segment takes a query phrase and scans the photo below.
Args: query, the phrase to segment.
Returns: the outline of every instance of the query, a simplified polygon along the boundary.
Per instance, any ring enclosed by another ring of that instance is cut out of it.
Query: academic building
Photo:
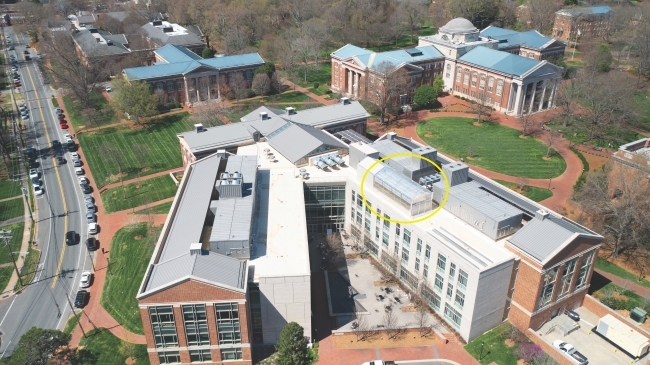
[[[189,162],[137,296],[151,364],[203,362],[210,364],[252,364],[251,349],[275,344],[284,325],[292,320],[303,326],[307,339],[313,339],[311,291],[311,274],[320,268],[310,266],[310,235],[344,233],[349,240],[362,246],[370,259],[394,275],[411,293],[421,293],[431,308],[466,341],[472,339],[507,320],[522,329],[537,329],[551,318],[581,305],[587,291],[602,236],[472,171],[466,165],[443,156],[434,149],[390,132],[373,142],[351,129],[332,132],[288,118],[268,119],[268,108],[259,108],[260,119],[251,129],[253,136],[246,144],[234,138],[230,145],[222,140],[216,152]],[[442,172],[417,157],[402,157],[376,162],[388,155],[407,152],[426,157],[442,166]],[[433,217],[410,224],[394,222],[417,220],[438,209],[447,195],[446,203]],[[186,141],[207,132],[198,129],[181,135]],[[363,192],[359,189],[364,174],[366,178]],[[351,108],[345,101],[334,107]]]
[[[516,116],[554,108],[555,97],[563,69],[547,61],[556,59],[564,54],[565,43],[546,37],[535,31],[519,32],[491,26],[480,32],[465,18],[455,18],[442,27],[436,35],[420,37],[418,46],[412,49],[383,52],[374,52],[348,44],[332,54],[332,89],[353,98],[359,98],[377,102],[377,93],[384,80],[385,65],[390,62],[395,70],[404,68],[408,75],[409,86],[399,98],[399,105],[412,104],[415,90],[423,84],[432,84],[435,77],[441,75],[444,81],[444,91],[474,100],[502,112]]]
[[[605,37],[610,28],[610,24],[613,11],[609,6],[590,6],[586,7],[568,8],[559,10],[555,14],[552,36],[572,44],[579,42],[578,38]]]

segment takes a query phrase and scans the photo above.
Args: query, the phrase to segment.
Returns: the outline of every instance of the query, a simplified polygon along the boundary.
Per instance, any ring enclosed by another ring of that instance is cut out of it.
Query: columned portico
[[[351,95],[352,93],[353,73],[353,72],[351,69],[347,69],[348,75],[347,91],[348,95]]]

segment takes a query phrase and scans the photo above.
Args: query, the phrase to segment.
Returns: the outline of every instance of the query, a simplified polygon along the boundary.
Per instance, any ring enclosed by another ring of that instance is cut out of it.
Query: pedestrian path
[[[100,193],[111,188],[119,187],[123,184],[125,185],[136,182],[140,182],[146,180],[156,177],[167,175],[173,172],[176,172],[184,169],[181,165],[179,167],[172,169],[148,175],[143,176],[139,178],[135,178],[127,180],[120,182],[112,183],[104,186],[100,189]]]
[[[633,291],[639,295],[644,298],[650,298],[650,289],[640,285],[632,280],[625,279],[615,275],[598,269],[594,269],[594,271],[606,278],[615,284],[619,286]]]
[[[3,202],[11,200],[18,199],[23,197],[22,195],[18,195],[13,197],[2,199],[0,199],[0,202]]]
[[[23,221],[25,222],[22,240],[20,250],[20,252],[28,252],[29,248],[31,231],[33,222],[30,217],[29,206],[23,198],[24,214],[22,217],[17,217],[17,223]],[[14,270],[10,279],[7,285],[2,292],[5,295],[13,295],[15,286],[18,282],[18,275],[15,270]],[[17,255],[16,264],[20,273],[24,265],[26,254]],[[0,222],[0,226],[4,224],[4,222]]]
[[[320,103],[327,105],[337,104],[339,100],[333,99],[328,99],[322,96],[317,95],[313,93],[307,89],[292,82],[286,79],[282,78],[279,80],[284,84],[295,90],[303,93],[314,99]]]

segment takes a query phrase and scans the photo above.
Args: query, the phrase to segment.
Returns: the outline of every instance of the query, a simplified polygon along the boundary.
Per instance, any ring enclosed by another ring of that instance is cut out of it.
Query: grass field
[[[496,180],[495,178],[494,182],[495,181],[521,194],[534,201],[539,202],[553,196],[553,194],[551,190],[546,189],[527,185],[523,187],[523,193],[518,190],[518,184],[501,180]]]
[[[67,321],[63,331],[64,333],[71,334],[75,331],[74,330],[78,323],[78,317],[74,315],[72,315]],[[78,314],[81,315],[81,313]]]
[[[92,170],[99,189],[110,183],[119,182],[118,167],[114,160],[103,152],[103,145],[107,143],[124,151],[124,159],[122,164],[122,171],[126,180],[136,178],[138,170],[142,176],[182,166],[181,154],[177,134],[183,132],[191,130],[192,126],[187,113],[177,113],[152,120],[147,126],[136,130],[127,127],[109,128],[78,135],[80,143],[84,150],[86,159]],[[146,151],[145,155],[134,153],[134,145],[142,145]]]
[[[111,274],[107,275],[101,299],[101,305],[126,329],[138,334],[144,334],[138,307],[138,303],[135,297],[143,278],[157,238],[158,232],[150,233],[146,222],[127,226],[116,232],[111,243]]]
[[[291,81],[301,86],[306,87],[311,87],[316,82],[322,84],[326,84],[331,82],[331,62],[324,62],[314,66],[309,69],[307,73],[307,82],[304,78],[304,74],[301,69],[297,71],[293,77],[288,77]]]
[[[157,205],[150,208],[152,214],[168,214],[171,208],[173,202],[168,202],[161,204]],[[148,209],[144,209],[136,212],[136,214],[146,214],[150,213],[146,210]]]
[[[320,85],[317,89],[312,87],[311,86],[308,90],[316,95],[322,96],[323,95],[327,94],[330,89],[325,85]]]
[[[146,365],[150,364],[148,355],[146,345],[142,345],[128,344],[118,338],[107,329],[103,328],[97,328],[87,333],[87,338],[82,338],[79,346],[83,346],[83,350],[90,352],[90,356],[84,356],[89,361],[83,363],[107,365],[124,365],[128,357],[132,356],[136,358],[136,362],[127,362],[131,365]]]
[[[647,288],[650,288],[650,281],[644,279],[639,282],[639,276],[626,270],[623,268],[600,257],[598,257],[595,266],[595,268],[615,275],[620,277],[634,282],[638,284]]]
[[[124,192],[121,186],[115,187],[102,192],[101,197],[105,210],[108,213],[128,209],[172,197],[176,194],[177,187],[173,180],[167,175],[164,175],[148,179],[144,179],[140,182],[131,183],[124,186]]]
[[[95,90],[90,95],[91,107],[95,109],[97,113],[93,118],[92,123],[89,123],[88,119],[82,115],[82,110],[85,108],[71,95],[67,95],[63,96],[63,99],[67,113],[66,117],[73,126],[76,131],[83,127],[84,128],[93,128],[116,123],[120,121],[115,112],[103,95],[101,91]]]
[[[13,199],[1,202],[0,203],[0,221],[4,221],[13,218],[21,216],[24,214],[24,210],[23,199]]]
[[[54,107],[59,107],[59,104],[57,98],[54,96],[52,96],[51,100]]]
[[[25,262],[21,271],[21,276],[23,284],[22,287],[19,280],[16,284],[13,290],[17,292],[27,285],[32,281],[35,274],[38,268],[38,264],[40,257],[40,251],[35,249],[30,246],[28,253],[25,259]]]
[[[577,144],[587,144],[604,148],[608,146],[609,143],[617,147],[617,146],[643,138],[643,136],[627,128],[617,128],[612,126],[604,130],[601,138],[588,139],[589,135],[587,131],[574,124],[564,127],[559,123],[555,122],[551,122],[546,125],[555,130],[560,130],[563,136],[570,141]],[[648,127],[650,131],[650,123]]]
[[[0,199],[4,199],[20,195],[22,194],[21,190],[21,186],[19,182],[15,181],[0,181]]]
[[[13,252],[19,252],[21,247],[24,230],[24,222],[22,222],[0,227],[0,230],[5,231],[11,231],[11,238],[9,241],[9,248],[4,245],[4,240],[0,241],[0,264],[11,263],[12,259],[10,255],[10,249],[12,253]],[[1,290],[5,288],[0,288]],[[16,256],[13,257],[17,258]]]
[[[13,265],[9,265],[11,266],[7,266],[0,268],[0,291],[4,291],[5,290],[14,271],[15,270]]]
[[[484,365],[494,362],[500,365],[517,365],[519,357],[514,354],[513,351],[516,347],[510,348],[505,343],[507,336],[505,335],[506,327],[510,325],[506,323],[474,339],[465,346],[465,349],[477,360],[482,356],[481,360],[479,362]],[[484,342],[484,346],[480,345]]]
[[[471,164],[493,171],[513,176],[532,178],[549,178],[556,177],[563,173],[566,168],[566,163],[562,157],[553,150],[549,161],[545,160],[547,149],[546,145],[540,141],[532,138],[520,138],[521,131],[489,122],[484,122],[479,126],[474,126],[475,119],[455,117],[441,117],[427,120],[417,125],[417,133],[425,142],[446,154],[459,158],[467,158],[470,154],[468,149],[473,149],[473,159],[467,161]]]

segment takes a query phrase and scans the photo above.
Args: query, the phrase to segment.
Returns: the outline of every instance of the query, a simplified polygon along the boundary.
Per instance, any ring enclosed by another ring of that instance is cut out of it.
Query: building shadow
[[[608,284],[612,282],[611,281],[596,271],[593,271],[592,277],[590,285],[588,292],[589,296],[601,289]]]

